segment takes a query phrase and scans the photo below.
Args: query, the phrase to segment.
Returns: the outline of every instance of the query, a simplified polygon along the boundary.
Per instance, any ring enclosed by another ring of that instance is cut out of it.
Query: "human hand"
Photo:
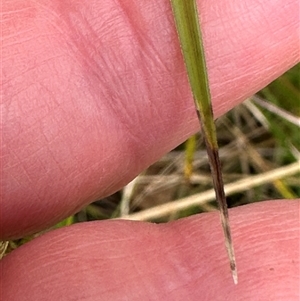
[[[198,123],[187,80],[168,1],[158,3],[123,1],[118,5],[112,1],[79,1],[26,2],[6,1],[3,5],[3,12],[9,12],[4,19],[3,66],[4,81],[3,136],[2,157],[3,169],[0,232],[3,239],[19,237],[48,227],[97,198],[106,196],[119,189],[143,169],[198,129]],[[1,261],[2,277],[2,294],[5,300],[35,299],[52,300],[59,296],[64,299],[95,300],[97,295],[102,300],[118,300],[131,295],[130,300],[199,298],[209,300],[224,300],[225,295],[232,300],[249,299],[254,294],[262,299],[282,300],[283,294],[297,298],[299,249],[297,202],[271,202],[230,210],[240,278],[238,287],[232,286],[218,218],[215,214],[202,215],[161,226],[121,221],[109,221],[77,225],[52,232],[21,247]],[[262,3],[251,1],[240,8],[214,2],[201,3],[204,38],[213,100],[216,117],[224,113],[298,62],[298,19],[296,2]],[[213,233],[206,231],[211,226]]]

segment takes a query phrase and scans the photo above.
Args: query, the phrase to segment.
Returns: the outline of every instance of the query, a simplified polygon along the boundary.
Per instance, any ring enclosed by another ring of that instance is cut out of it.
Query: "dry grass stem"
[[[252,102],[254,102],[260,106],[277,115],[283,118],[293,124],[299,127],[300,127],[300,117],[295,116],[289,112],[263,99],[256,95],[253,95],[251,98]]]
[[[120,219],[147,221],[160,218],[171,214],[188,208],[192,206],[201,205],[206,203],[215,199],[215,194],[213,189],[184,198],[177,200],[136,213],[124,216]],[[272,170],[255,176],[251,176],[241,180],[228,184],[224,186],[226,195],[228,196],[238,192],[242,192],[257,186],[272,182],[276,180],[291,176],[296,174],[300,172],[300,161],[298,161],[289,165]]]

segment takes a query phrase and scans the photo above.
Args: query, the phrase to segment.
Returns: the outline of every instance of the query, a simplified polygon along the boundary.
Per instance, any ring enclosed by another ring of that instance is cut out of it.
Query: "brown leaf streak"
[[[229,257],[232,274],[235,283],[237,283],[237,273],[235,256],[234,252],[229,221],[229,217],[226,199],[224,189],[223,179],[222,175],[221,166],[218,150],[218,146],[214,147],[210,144],[208,140],[204,130],[204,138],[209,161],[209,163],[213,180],[213,184],[220,213],[220,217],[224,235],[225,239],[225,244],[227,252]],[[199,111],[197,109],[197,113],[201,126],[202,124]]]

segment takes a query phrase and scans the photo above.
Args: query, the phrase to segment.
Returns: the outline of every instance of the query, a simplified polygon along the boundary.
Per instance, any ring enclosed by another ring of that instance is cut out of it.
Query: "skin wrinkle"
[[[37,148],[36,153],[29,154],[31,155],[25,159],[27,160],[23,160],[23,164],[21,165],[23,168],[25,175],[26,173],[28,177],[27,177],[30,182],[32,182],[33,186],[35,186],[36,182],[39,178],[40,177],[33,177],[38,169],[40,170],[41,166],[37,165],[37,169],[34,169],[33,167],[33,171],[29,171],[32,173],[30,175],[28,170],[25,168],[25,163],[28,162],[28,164],[32,164],[32,162],[34,162],[33,165],[34,164],[40,160],[34,161],[36,160],[32,160],[31,162],[31,157],[34,158],[39,158],[38,154],[44,150],[42,149],[48,146],[42,144],[41,148],[38,149]],[[51,159],[51,164],[45,164],[46,162],[44,161],[42,162],[43,164],[42,168],[43,166],[44,173],[46,173],[50,171],[52,169],[57,169],[57,168],[61,169],[61,167],[56,165],[57,164],[52,165],[53,161]],[[10,151],[14,152],[19,161],[22,162],[20,155],[16,154],[18,153],[12,150]],[[46,158],[49,159],[49,156]]]
[[[2,7],[1,13],[2,21],[2,25],[9,25],[7,26],[2,26],[2,31],[4,39],[8,36],[9,37],[10,37],[14,36],[10,34],[10,31],[14,33],[18,32],[22,32],[24,29],[24,24],[28,24],[28,23],[31,19],[31,18],[35,16],[36,10],[32,7],[27,7],[23,9],[20,9],[23,6],[27,5],[28,1],[25,5],[24,1],[19,1],[18,5],[15,6],[19,8],[15,9],[14,5],[9,5],[12,4],[8,1],[4,1]]]
[[[188,269],[194,273],[190,273],[190,281],[194,281],[198,279],[202,279],[208,275],[213,274],[211,275],[215,275],[215,271],[219,272],[220,267],[218,265],[218,268],[214,268],[208,263],[212,260],[215,262],[216,258],[213,253],[208,257],[210,258],[205,258],[202,251],[201,250],[205,248],[205,240],[203,240],[204,236],[200,235],[202,234],[197,233],[197,241],[199,238],[202,242],[203,246],[202,245],[199,249],[199,244],[195,243],[194,242],[194,237],[193,239],[183,238],[189,242],[189,249],[191,250],[191,254],[197,254],[197,255],[192,262],[192,264],[188,266]],[[228,274],[230,271],[228,267],[228,263],[226,255],[226,250],[225,249],[221,251],[223,251],[224,255],[221,262],[224,262],[225,269],[223,266],[223,270],[228,270]],[[201,266],[201,262],[204,262],[202,261],[207,261],[207,265],[205,267]],[[213,273],[209,273],[210,269]],[[185,250],[184,254],[188,253]],[[217,244],[216,243],[216,248],[218,248]],[[187,260],[185,261],[189,262],[191,261]],[[187,284],[191,284],[190,282],[188,283],[187,281]]]
[[[114,68],[107,64],[106,57],[108,48],[103,47],[103,43],[105,43],[105,36],[111,36],[105,31],[110,30],[110,26],[107,26],[107,20],[115,21],[115,16],[111,14],[114,11],[110,10],[110,19],[106,19],[102,21],[101,35],[94,30],[90,25],[87,18],[77,12],[72,14],[63,14],[63,15],[67,22],[68,26],[68,31],[71,35],[71,39],[74,49],[75,54],[79,49],[79,54],[75,56],[77,56],[77,60],[81,63],[82,67],[86,70],[84,73],[90,73],[93,69],[93,74],[96,78],[96,84],[90,84],[90,88],[97,87],[101,81],[104,89],[106,83],[110,82],[110,78],[105,79],[105,77],[102,80],[101,76],[105,76],[109,75],[110,76],[108,72],[104,72],[100,74],[101,70],[110,70],[114,73]],[[73,29],[76,28],[76,35],[73,34]],[[113,37],[117,32],[112,32]],[[99,92],[97,88],[95,95]],[[81,25],[79,29],[77,25]],[[99,17],[98,20],[99,23]]]
[[[131,132],[131,137],[135,142],[141,142],[131,130],[131,128],[135,129],[135,127],[131,125],[131,120],[135,120],[137,116],[141,116],[140,112],[137,111],[137,107],[135,106],[131,107],[131,110],[128,110],[122,103],[117,101],[119,98],[118,96],[114,98],[113,94],[109,97],[112,98],[111,106],[111,110],[115,108],[115,113],[117,116],[120,109],[123,113],[119,119],[120,122],[120,119],[124,120],[120,126],[124,126],[127,130],[127,134]],[[92,68],[95,70],[94,73],[96,76],[98,80],[98,84],[92,86],[98,86],[100,81],[101,83],[102,81],[102,87],[106,86],[108,87],[104,90],[109,90],[109,86],[107,86],[107,82],[111,86],[114,82],[113,78],[119,75],[116,73],[109,73],[110,78],[106,80],[101,78],[97,75],[97,70],[101,70],[101,68],[96,69]],[[87,68],[90,69],[91,66],[97,66],[97,62],[93,58],[93,63],[88,63],[90,59],[92,57],[88,57],[90,58],[83,63],[87,64]],[[115,68],[111,66],[109,66],[110,62],[109,63],[108,61],[107,66],[102,66],[102,68],[113,71]],[[126,91],[125,87],[120,88],[122,89],[117,88],[116,90]],[[128,141],[128,145],[132,143],[131,139],[129,140],[127,137]],[[120,82],[119,78],[115,83],[120,83]],[[83,55],[81,55],[81,57],[86,57]],[[79,47],[78,43],[76,47]],[[133,119],[132,116],[136,116]],[[105,73],[101,75],[106,75]],[[142,122],[138,122],[136,123],[140,123]],[[102,49],[103,51],[103,48],[99,48]]]
[[[38,39],[36,36],[32,36],[31,38],[27,40],[27,42],[31,41],[34,42],[35,56],[31,60],[27,61],[24,60],[24,64],[21,64],[23,71],[20,72],[20,70],[16,69],[15,76],[12,72],[12,78],[14,78],[14,82],[13,88],[15,89],[16,86],[18,86],[15,82],[17,78],[23,76],[30,71],[31,71],[37,68],[36,66],[36,62],[38,59],[39,63],[39,69],[45,63],[51,61],[51,56],[46,59],[44,57],[44,51],[40,50],[42,51],[37,52],[37,51],[40,47],[44,47],[44,43],[38,43],[42,37],[47,43],[49,39],[49,37],[50,31],[46,34],[39,34]],[[23,36],[27,31],[35,33],[33,29],[35,24],[31,24],[34,22],[27,23],[25,28],[29,27],[31,29],[28,29],[25,33],[23,28],[21,32],[15,32],[19,35],[18,36],[22,35]],[[38,21],[42,23],[44,23],[40,25],[44,25],[46,21],[44,21],[50,18],[44,18],[46,19],[40,18],[35,21],[37,22]],[[52,58],[52,62],[54,58],[56,61],[59,56],[58,56],[56,52],[53,52]],[[37,53],[41,53],[41,57],[36,57]],[[23,43],[25,42],[24,38],[23,40],[22,39]],[[36,86],[36,82],[31,82],[34,83]],[[40,73],[39,75],[43,74],[44,73]],[[49,64],[47,66],[49,69]],[[9,53],[10,55],[11,57],[11,53]],[[6,47],[9,46],[8,44]],[[23,85],[18,85],[21,86]]]
[[[138,116],[141,114],[136,114]],[[146,82],[147,82],[147,81],[146,80]],[[126,121],[127,121],[127,120],[126,119]],[[138,124],[138,123],[137,122],[137,124]]]
[[[141,116],[141,113],[140,115],[138,110],[137,112],[136,109],[132,112],[129,112],[133,110],[132,109],[130,110],[126,109],[126,107],[124,107],[124,109],[121,111],[125,112],[125,114],[123,114],[122,113],[121,118],[125,120],[121,123],[124,125],[126,125],[126,126],[129,131],[131,122],[134,121],[134,125],[137,124],[141,124],[142,122],[138,120],[136,121],[135,121],[137,117]],[[117,101],[116,108],[117,108],[116,113],[117,114],[120,109],[121,106],[122,108],[122,103],[118,103]],[[145,85],[143,90],[147,91],[151,91],[150,87],[145,87]],[[137,139],[133,133],[132,136],[135,142]],[[146,83],[147,83],[147,80],[146,80],[141,84]],[[140,142],[142,143],[143,142],[139,140],[139,142]],[[131,117],[134,116],[134,118]],[[135,37],[134,34],[133,36]],[[133,107],[136,108],[138,107]],[[123,90],[122,88],[121,90]],[[127,115],[126,113],[127,112]]]
[[[201,262],[201,252],[199,249],[199,245],[196,247],[190,248],[192,240],[187,239],[186,235],[186,231],[177,226],[174,230],[175,223],[174,222],[167,225],[168,231],[164,233],[164,236],[173,242],[169,245],[163,245],[164,253],[167,254],[172,254],[172,256],[167,256],[164,261],[168,267],[162,270],[173,270],[172,274],[179,277],[178,279],[173,279],[166,282],[166,289],[165,287],[166,294],[168,294],[184,288],[185,287],[187,292],[189,291],[189,287],[194,280],[196,274],[198,278],[202,277],[204,271],[202,271],[197,263]],[[194,260],[189,264],[182,265],[182,261],[187,263],[191,261],[187,258],[191,258],[192,256]],[[198,239],[199,237],[197,232]]]
[[[195,271],[200,269],[197,265],[192,267],[192,269],[190,265],[182,265],[182,260],[180,257],[182,256],[182,252],[178,252],[178,256],[172,256],[172,257],[169,264],[170,268],[169,269],[173,272],[171,273],[177,277],[174,278],[176,279],[171,282],[166,282],[166,286],[167,286],[166,292],[174,292],[181,289],[185,288],[188,289],[188,288],[194,280],[194,279]],[[197,273],[198,274],[200,278],[201,277],[201,273]],[[194,273],[191,273],[192,270]],[[195,260],[197,260],[196,257]],[[180,285],[177,284],[180,283]]]
[[[146,295],[151,296],[151,298],[155,297],[159,297],[154,295],[157,295],[153,293],[147,282],[147,280],[145,279],[143,270],[142,270],[140,265],[136,264],[135,257],[134,259],[133,253],[129,258],[131,262],[133,267],[133,271],[132,273],[134,274],[137,281],[138,284],[139,282],[139,286],[142,282],[142,287],[143,287],[145,291],[144,291]]]
[[[181,238],[184,242],[188,241],[188,243],[186,243],[193,254],[193,250],[195,250],[194,253],[198,253],[199,254],[199,258],[194,260],[197,262],[191,266],[189,266],[189,269],[193,270],[196,272],[198,268],[199,262],[200,262],[204,259],[203,258],[201,255],[201,250],[199,250],[199,245],[196,245],[198,244],[193,241],[195,240],[190,238],[195,237],[196,237],[202,241],[203,241],[202,236],[200,233],[200,238],[197,229],[196,230],[194,233],[198,235],[193,235],[193,231],[191,231],[191,227],[192,228],[191,226],[188,233],[183,229],[179,228],[179,231],[177,231],[181,234]],[[206,271],[201,271],[201,269],[199,269],[198,273],[200,278],[203,277],[203,273]],[[198,265],[197,263],[198,261]]]
[[[26,42],[29,42],[35,39],[34,37],[27,37],[28,35],[28,33],[32,32],[32,29],[26,29],[28,30],[23,29],[23,30],[17,33],[18,37],[18,41],[14,40],[16,39],[16,33],[15,33],[11,35],[4,35],[4,39],[6,46],[12,47],[10,46],[16,46]],[[11,58],[12,53],[7,53],[3,52],[7,55],[3,58],[9,57]],[[14,54],[18,54],[18,49],[15,49],[16,53]],[[12,40],[10,43],[6,41],[8,40]],[[48,34],[46,35],[45,33],[44,37],[48,36]],[[17,75],[19,75],[19,72],[16,72]]]
[[[131,17],[132,16],[130,12],[127,12],[127,8],[125,6],[123,1],[118,1],[119,4],[124,13],[126,22],[129,26],[131,30],[130,31],[134,34],[131,36],[136,37],[136,38],[138,42],[137,43],[143,51],[141,53],[145,59],[147,63],[148,67],[153,61],[155,66],[157,65],[162,68],[162,70],[166,71],[170,74],[172,74],[172,72],[167,66],[165,63],[165,59],[162,56],[161,52],[156,49],[156,44],[152,42],[150,38],[147,38],[147,34],[146,36],[143,30],[136,30],[140,28],[139,24],[134,22],[136,20]],[[147,22],[143,22],[146,28],[147,25],[148,26]],[[169,36],[167,31],[167,37]],[[145,32],[148,30],[144,30]],[[151,91],[151,89],[148,90]]]
[[[59,30],[61,28],[59,26],[55,26],[61,34],[66,35],[66,39],[68,44],[73,51],[74,55],[76,56],[76,60],[82,61],[80,62],[87,66],[86,67],[89,71],[93,70],[93,73],[96,77],[98,73],[97,70],[101,70],[101,68],[96,69],[99,67],[94,59],[91,61],[92,56],[88,56],[88,60],[86,54],[93,48],[93,44],[89,42],[97,37],[96,33],[93,31],[91,26],[87,26],[89,25],[86,19],[81,15],[76,12],[78,17],[73,20],[74,12],[73,10],[73,15],[70,15],[63,13],[64,19],[66,21],[65,24],[68,24],[68,30],[65,31]],[[73,29],[76,29],[82,22],[85,26],[81,27],[81,31],[83,28],[88,28],[88,31],[90,39],[86,37],[86,33],[77,30],[76,32],[77,36],[71,35],[72,41],[69,39],[69,34],[74,32]],[[99,95],[99,88],[97,91],[96,95]],[[101,82],[99,77],[97,77],[99,83]],[[97,52],[95,48],[93,53]],[[77,55],[78,49],[79,51],[79,55]],[[67,36],[65,32],[69,33]],[[61,16],[58,13],[57,16]],[[79,19],[81,21],[78,23]],[[98,86],[97,84],[93,86]],[[101,111],[101,108],[98,109]],[[87,80],[85,77],[85,81]],[[97,102],[94,103],[97,104]]]
[[[4,168],[3,170],[3,174],[7,177],[10,178],[15,179],[16,182],[20,184],[20,187],[24,186],[29,188],[31,193],[38,199],[40,199],[39,197],[40,195],[36,189],[33,188],[38,186],[38,182],[34,179],[32,178],[30,173],[28,172],[30,171],[25,168],[25,162],[22,161],[22,164],[20,164],[20,167],[23,172],[24,173],[16,174],[10,174],[9,172],[9,168],[7,172]],[[15,155],[21,163],[20,159],[21,160],[15,152]],[[37,166],[37,169],[40,171],[40,166]],[[35,170],[34,167],[35,166],[32,166],[33,170]],[[10,186],[6,188],[9,189]],[[32,162],[29,163],[32,164]],[[10,192],[13,193],[13,191]],[[8,180],[7,183],[9,182]]]
[[[115,292],[115,286],[117,285],[122,291],[122,296],[127,295],[125,290],[129,290],[132,289],[134,283],[136,283],[139,287],[140,285],[141,278],[135,273],[131,272],[126,279],[121,278],[116,276],[122,271],[119,271],[120,268],[117,265],[112,267],[108,265],[107,270],[108,271],[112,272],[112,274],[114,274],[113,278],[113,282],[109,283],[105,286],[101,285],[101,277],[99,281],[100,291],[102,293]],[[145,288],[143,287],[144,290],[146,290],[146,286]],[[95,281],[91,281],[92,284]],[[127,284],[130,283],[130,286]]]
[[[259,280],[255,279],[249,279],[248,283],[250,287],[245,289],[248,291],[249,300],[253,300],[256,296],[255,292],[261,290],[261,288],[265,286],[266,283],[271,283],[272,281],[274,271],[276,270],[277,277],[278,281],[284,283],[285,287],[285,291],[287,292],[295,290],[294,282],[290,276],[287,277],[286,272],[280,273],[280,266],[284,266],[284,263],[275,260],[271,265],[263,266],[260,268],[264,270],[262,273],[263,277],[259,277]],[[277,292],[276,297],[280,300],[298,300],[296,293],[290,298],[288,298],[286,293],[281,292],[283,298],[279,297]],[[253,273],[257,272],[254,267],[248,266],[250,267],[245,268],[245,273]],[[289,270],[289,275],[293,275],[297,274],[297,271]],[[274,294],[270,291],[270,300],[273,300],[272,295]],[[273,271],[270,271],[270,266],[273,268]],[[256,255],[259,257],[259,254]]]

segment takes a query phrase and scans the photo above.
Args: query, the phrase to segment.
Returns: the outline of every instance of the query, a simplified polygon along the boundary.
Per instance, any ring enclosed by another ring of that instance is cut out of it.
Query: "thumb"
[[[270,201],[240,207],[230,210],[230,214],[239,275],[239,285],[234,285],[231,276],[218,214],[214,213],[199,215],[166,224],[157,225],[148,223],[125,221],[108,221],[83,223],[53,231],[26,244],[4,258],[0,263],[2,275],[0,284],[3,300],[11,301],[20,300],[115,300],[217,300],[265,300],[280,301],[284,300],[299,301],[299,201]]]

